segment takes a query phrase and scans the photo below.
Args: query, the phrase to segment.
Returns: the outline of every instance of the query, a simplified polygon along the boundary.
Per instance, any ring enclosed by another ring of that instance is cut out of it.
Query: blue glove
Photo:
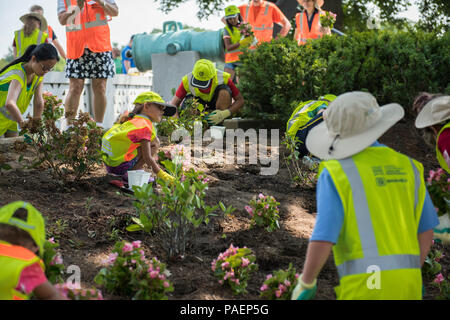
[[[312,284],[307,284],[302,281],[302,274],[298,277],[298,282],[291,296],[291,300],[308,300],[313,299],[316,293],[317,287],[317,279],[314,280]]]

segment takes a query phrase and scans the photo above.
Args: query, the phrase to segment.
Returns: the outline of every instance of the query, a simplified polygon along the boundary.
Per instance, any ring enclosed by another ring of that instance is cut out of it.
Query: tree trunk
[[[334,28],[339,30],[342,31],[343,21],[343,17],[342,0],[324,0],[324,4],[322,8],[325,11],[330,11],[336,14],[337,15],[336,22],[334,26]]]

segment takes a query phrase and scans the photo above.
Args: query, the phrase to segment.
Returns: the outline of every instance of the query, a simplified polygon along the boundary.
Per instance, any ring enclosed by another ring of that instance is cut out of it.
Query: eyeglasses
[[[44,72],[48,72],[52,71],[54,67],[47,67],[41,63],[39,63],[41,67]]]

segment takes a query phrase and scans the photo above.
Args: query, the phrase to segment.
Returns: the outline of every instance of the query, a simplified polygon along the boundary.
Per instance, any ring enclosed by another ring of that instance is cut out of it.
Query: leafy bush
[[[168,300],[166,294],[173,291],[173,286],[167,279],[170,273],[166,268],[165,264],[160,262],[157,258],[147,259],[144,252],[140,247],[141,241],[135,241],[131,243],[122,241],[116,243],[114,248],[108,258],[104,263],[106,267],[100,270],[94,280],[98,284],[103,286],[109,292],[126,296],[133,296],[133,300]]]
[[[273,300],[290,300],[292,292],[297,284],[297,280],[299,277],[299,275],[290,263],[287,270],[281,270],[275,271],[273,275],[271,274],[267,275],[266,279],[260,289],[260,297],[264,299]]]
[[[256,199],[252,199],[247,207],[245,206],[246,211],[250,214],[251,218],[251,226],[256,225],[260,227],[264,227],[269,233],[279,228],[279,211],[278,206],[280,203],[276,201],[273,196],[264,196],[261,192]]]
[[[258,269],[258,266],[255,262],[256,258],[252,250],[246,247],[243,248],[235,247],[231,244],[229,248],[224,253],[220,253],[217,259],[214,259],[211,264],[212,271],[213,271],[216,278],[219,279],[219,283],[222,285],[226,283],[230,286],[235,295],[247,293],[246,289],[250,274]]]
[[[376,97],[380,105],[393,102],[400,103],[410,115],[414,98],[420,91],[450,93],[450,75],[448,71],[450,31],[441,36],[432,33],[414,32],[371,31],[369,32],[356,32],[341,37],[327,36],[300,46],[290,39],[282,38],[263,43],[255,51],[246,51],[239,57],[243,64],[239,69],[240,82],[239,86],[246,101],[243,111],[244,115],[264,119],[279,119],[286,122],[294,108],[299,102],[317,98],[321,95],[329,93],[337,95],[350,91],[368,91]]]
[[[162,161],[169,173],[175,177],[175,181],[169,183],[161,179],[157,181],[162,187],[161,191],[154,189],[152,185],[145,185],[141,188],[135,187],[134,200],[137,216],[131,219],[136,223],[127,227],[128,231],[142,231],[152,234],[169,257],[184,256],[188,242],[195,240],[195,230],[203,224],[208,224],[211,216],[215,216],[214,212],[220,207],[224,214],[228,214],[235,210],[231,207],[227,208],[220,201],[218,205],[212,206],[206,205],[204,199],[208,185],[205,175],[201,172],[194,169],[183,170],[183,160],[178,158],[175,162],[168,160]]]
[[[78,118],[74,120],[73,126],[62,132],[56,127],[56,121],[62,117],[64,110],[61,106],[62,101],[55,96],[48,92],[43,93],[44,103],[44,109],[42,119],[28,119],[22,129],[21,134],[25,135],[25,143],[29,144],[35,150],[36,158],[32,165],[34,167],[44,164],[49,168],[54,178],[60,181],[66,181],[70,175],[74,175],[75,182],[92,171],[95,166],[102,163],[101,154],[101,145],[102,129],[96,126],[96,124],[87,113],[80,112]]]

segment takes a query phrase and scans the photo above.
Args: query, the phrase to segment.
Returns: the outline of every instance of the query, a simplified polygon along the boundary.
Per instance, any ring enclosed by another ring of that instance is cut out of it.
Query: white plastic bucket
[[[137,186],[141,187],[149,181],[151,175],[150,173],[145,171],[146,170],[131,170],[129,171],[128,172],[128,179],[129,189],[132,189],[133,186]]]
[[[216,139],[223,139],[224,134],[226,129],[226,127],[222,126],[211,126],[210,128],[210,132],[211,138]]]

